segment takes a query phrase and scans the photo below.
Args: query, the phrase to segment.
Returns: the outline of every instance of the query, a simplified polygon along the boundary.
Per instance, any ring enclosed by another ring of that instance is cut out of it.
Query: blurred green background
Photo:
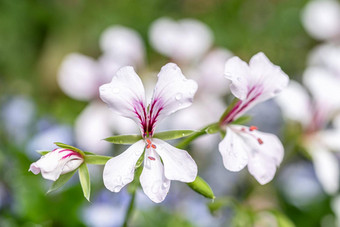
[[[311,48],[318,43],[307,35],[300,22],[301,11],[307,0],[200,0],[112,0],[92,1],[70,0],[0,0],[0,101],[3,105],[10,97],[20,95],[32,98],[36,107],[36,121],[43,116],[50,116],[59,124],[72,124],[87,103],[71,99],[62,92],[56,82],[57,71],[64,56],[71,52],[77,52],[97,58],[100,54],[98,40],[104,29],[111,25],[120,24],[134,29],[140,33],[144,40],[147,48],[147,57],[148,67],[157,69],[168,60],[152,50],[148,42],[148,30],[151,23],[157,18],[167,16],[175,19],[194,18],[203,22],[211,28],[215,37],[215,45],[227,48],[241,58],[247,60],[257,52],[262,51],[276,64],[280,66],[290,77],[298,80],[306,65],[306,57]],[[0,147],[0,181],[1,185],[0,212],[0,226],[84,226],[82,208],[92,206],[83,197],[79,183],[69,184],[58,193],[45,195],[48,185],[44,179],[27,172],[32,159],[25,152],[25,143],[18,144],[5,132],[3,122],[1,122]],[[285,200],[273,184],[262,187],[251,185],[245,185],[239,194],[240,201],[246,201],[244,205],[246,212],[238,212],[239,220],[246,220],[243,215],[248,212],[249,202],[245,198],[253,191],[259,190],[263,192],[273,193],[280,207],[279,210],[290,218],[298,226],[320,226],[320,219],[331,212],[329,199],[326,195],[321,200],[312,201],[307,209],[300,209]],[[140,210],[136,216],[135,226],[196,226],[172,206],[162,205]],[[103,187],[99,173],[93,184],[93,199]],[[249,226],[246,221],[234,225]],[[236,216],[227,212],[226,217]],[[210,202],[202,198],[201,203]],[[108,194],[116,197],[120,195]],[[30,136],[34,135],[33,129]]]

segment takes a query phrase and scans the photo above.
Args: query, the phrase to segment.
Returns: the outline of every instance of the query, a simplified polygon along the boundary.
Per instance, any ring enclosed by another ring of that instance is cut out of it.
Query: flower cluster
[[[196,163],[187,151],[175,147],[162,140],[178,138],[188,135],[184,133],[178,136],[181,131],[163,132],[163,137],[154,133],[158,123],[168,116],[191,105],[198,87],[196,82],[185,77],[179,67],[173,63],[168,63],[160,70],[150,103],[147,102],[144,87],[140,78],[131,66],[122,67],[114,75],[111,82],[100,86],[99,91],[100,97],[114,113],[134,121],[139,127],[141,135],[124,135],[107,138],[110,142],[123,144],[127,141],[132,145],[125,151],[116,157],[100,156],[92,154],[86,154],[78,149],[57,149],[45,155],[37,162],[32,164],[30,170],[36,174],[41,171],[44,178],[56,181],[60,175],[73,171],[80,167],[83,162],[87,164],[105,164],[103,178],[105,187],[111,191],[118,192],[126,185],[132,182],[136,175],[145,194],[153,201],[158,203],[164,200],[169,190],[171,180],[176,180],[187,183],[193,182],[195,190],[204,193],[197,182],[201,180],[197,175],[198,169]],[[218,122],[214,126],[224,137],[218,146],[222,157],[225,168],[231,171],[239,171],[247,165],[250,172],[260,184],[265,184],[272,180],[283,158],[284,149],[280,141],[275,135],[258,131],[256,126],[244,126],[236,123],[245,112],[255,105],[276,96],[288,83],[288,76],[277,66],[273,65],[263,53],[259,53],[250,59],[249,65],[237,57],[230,58],[225,65],[225,78],[231,81],[230,89],[236,100],[227,109]],[[203,133],[202,131],[189,131],[189,142]],[[87,169],[80,171],[80,179],[85,178]],[[142,170],[137,172],[142,162],[144,162]],[[67,148],[71,146],[63,145]]]

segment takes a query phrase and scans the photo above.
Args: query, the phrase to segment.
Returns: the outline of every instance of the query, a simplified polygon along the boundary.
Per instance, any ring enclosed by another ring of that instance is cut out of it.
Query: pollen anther
[[[255,126],[250,126],[249,129],[251,131],[257,130],[259,128]]]
[[[257,138],[258,143],[261,145],[263,144],[263,140],[261,138]]]
[[[149,159],[153,161],[155,160],[155,158],[150,156],[148,156]]]

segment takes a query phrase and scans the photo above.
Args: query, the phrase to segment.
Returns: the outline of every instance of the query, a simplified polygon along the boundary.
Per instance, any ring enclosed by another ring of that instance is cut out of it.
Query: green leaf
[[[38,153],[42,155],[43,156],[49,153],[51,151],[35,151]]]
[[[111,159],[113,157],[108,156],[94,155],[86,155],[85,158],[85,162],[88,164],[101,165],[105,165],[107,161]]]
[[[250,121],[252,118],[251,116],[245,115],[246,116],[242,116],[231,122],[230,124],[244,124]]]
[[[220,131],[220,128],[219,123],[216,123],[211,125],[205,130],[207,134],[214,134]]]
[[[204,181],[201,177],[197,176],[195,180],[196,181],[190,182],[192,183],[187,183],[188,186],[195,191],[200,194],[207,198],[214,199],[215,197],[213,192],[211,188],[208,183]]]
[[[68,149],[75,151],[79,153],[83,156],[85,156],[85,153],[81,150],[77,148],[70,145],[64,144],[59,142],[55,142],[55,144],[61,148]]]
[[[185,137],[192,135],[195,131],[191,130],[174,130],[172,131],[166,131],[157,133],[152,136],[155,138],[156,138],[164,140],[171,140],[180,138]]]
[[[76,169],[68,173],[61,175],[60,176],[55,182],[54,181],[50,188],[47,192],[48,193],[49,193],[58,189],[63,186],[66,182],[68,182],[75,173],[78,170]]]
[[[95,153],[84,151],[84,154],[87,155],[97,155]]]
[[[140,135],[116,135],[118,136],[114,136],[103,139],[111,143],[118,144],[132,144],[142,139],[142,136]]]
[[[90,178],[88,170],[86,163],[83,163],[79,168],[79,177],[80,181],[84,196],[89,202],[90,200],[90,193],[91,187]]]

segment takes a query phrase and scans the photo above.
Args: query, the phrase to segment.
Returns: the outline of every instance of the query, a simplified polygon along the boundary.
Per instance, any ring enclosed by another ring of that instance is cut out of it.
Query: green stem
[[[205,134],[207,134],[207,129],[212,126],[216,125],[216,123],[212,123],[214,124],[210,124],[199,130],[195,133],[194,133],[191,135],[180,141],[176,146],[177,148],[182,149],[186,148],[190,143],[191,142],[201,136]]]
[[[128,209],[126,213],[123,225],[123,227],[128,227],[128,223],[130,219],[134,209],[134,204],[136,192],[136,190],[133,190],[132,194],[131,195],[131,199],[129,204]]]

